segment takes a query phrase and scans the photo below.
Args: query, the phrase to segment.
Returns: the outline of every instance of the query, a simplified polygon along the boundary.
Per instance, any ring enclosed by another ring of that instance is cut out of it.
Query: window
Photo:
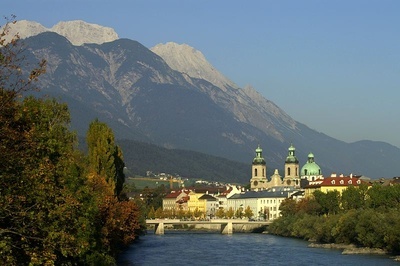
[[[291,175],[290,170],[291,170],[289,166],[287,169],[288,176],[289,175],[290,176]]]
[[[333,180],[332,179],[331,184],[335,184],[335,180]]]
[[[356,183],[359,184],[362,182],[359,180],[358,179]]]
[[[342,180],[340,180],[340,184],[344,184],[344,181]]]
[[[352,180],[350,180],[349,179],[348,184],[352,184]]]
[[[254,174],[256,177],[258,173],[257,172],[258,169],[256,167]]]

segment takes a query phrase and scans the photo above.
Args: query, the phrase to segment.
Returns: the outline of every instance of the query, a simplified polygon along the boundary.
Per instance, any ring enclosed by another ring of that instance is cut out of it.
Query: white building
[[[280,186],[278,187],[273,187],[266,190],[256,191],[248,191],[236,194],[227,199],[227,209],[232,208],[236,212],[240,207],[244,210],[249,206],[254,215],[253,218],[259,220],[272,220],[278,218],[280,214],[279,206],[285,199],[299,191],[292,186]]]

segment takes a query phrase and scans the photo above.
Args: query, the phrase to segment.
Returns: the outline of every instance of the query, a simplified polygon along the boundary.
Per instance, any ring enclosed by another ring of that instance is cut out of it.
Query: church
[[[310,153],[306,164],[300,170],[299,166],[299,162],[295,154],[295,148],[292,144],[288,149],[288,155],[286,158],[284,166],[284,175],[283,180],[277,168],[274,172],[269,181],[267,177],[267,165],[265,160],[262,155],[262,150],[260,146],[255,149],[256,156],[253,160],[252,165],[252,173],[250,181],[250,189],[253,191],[260,191],[279,186],[292,186],[296,188],[305,187],[309,181],[313,181],[319,179],[323,179],[322,173],[320,167],[314,162],[314,155]]]

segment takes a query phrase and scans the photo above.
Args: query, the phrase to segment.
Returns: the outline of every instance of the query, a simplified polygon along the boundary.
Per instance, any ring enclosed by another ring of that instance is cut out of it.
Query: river
[[[308,247],[309,242],[301,240],[265,234],[243,233],[238,233],[231,235],[224,235],[213,232],[173,231],[166,231],[165,235],[155,235],[151,232],[145,236],[141,237],[139,241],[128,248],[125,252],[121,254],[118,260],[118,265],[123,266],[172,265],[176,266],[183,265],[297,265],[360,265],[364,266],[375,265],[395,265],[399,266],[400,264],[387,256],[377,255],[342,255],[340,250],[313,248]]]

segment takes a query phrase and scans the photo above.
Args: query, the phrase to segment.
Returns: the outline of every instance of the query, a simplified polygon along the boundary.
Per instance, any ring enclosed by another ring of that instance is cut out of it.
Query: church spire
[[[256,155],[256,156],[253,160],[253,165],[256,164],[266,164],[265,160],[262,155],[262,150],[259,144],[256,150],[255,149]]]

